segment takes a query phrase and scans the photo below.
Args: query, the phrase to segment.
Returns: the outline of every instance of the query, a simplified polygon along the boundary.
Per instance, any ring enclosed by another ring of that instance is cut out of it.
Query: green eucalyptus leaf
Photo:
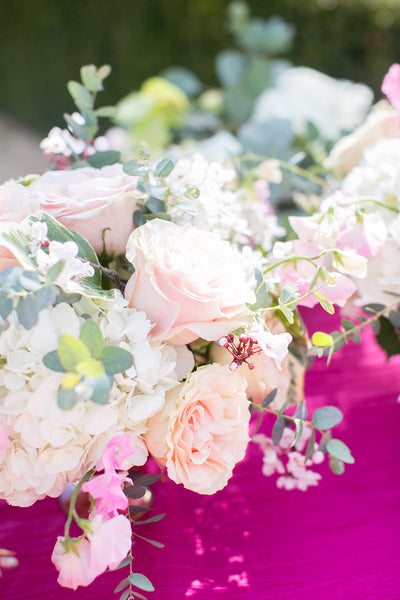
[[[305,464],[310,457],[311,457],[314,452],[315,448],[315,431],[316,430],[312,429],[311,435],[308,441],[305,454],[305,462],[304,460]]]
[[[133,364],[133,359],[131,354],[127,351],[121,348],[117,347],[105,347],[102,353],[99,358],[103,365],[107,374],[112,375],[117,373],[122,372],[130,368]]]
[[[114,569],[112,570],[118,570],[122,568],[123,568],[131,563],[133,559],[132,557],[128,555],[127,557],[123,559],[119,565]]]
[[[151,523],[160,521],[161,520],[166,516],[166,512],[162,514],[156,515],[148,519],[139,521],[135,521],[135,526],[138,525]]]
[[[13,303],[11,298],[7,296],[0,296],[0,316],[5,320],[12,310],[13,306]]]
[[[61,364],[68,371],[73,371],[78,363],[91,358],[90,352],[86,345],[80,340],[67,334],[60,335],[57,353]]]
[[[244,75],[246,66],[246,60],[242,53],[236,50],[224,50],[217,55],[215,65],[217,76],[223,87],[230,88],[238,84]]]
[[[295,418],[300,419],[304,421],[307,417],[307,406],[305,400],[302,400],[297,406],[294,415]]]
[[[109,118],[113,118],[116,114],[116,107],[114,106],[104,106],[95,110],[94,113],[97,117]]]
[[[143,497],[147,491],[145,487],[138,485],[132,485],[134,486],[125,487],[124,492],[127,497],[131,499],[139,499]]]
[[[282,437],[284,431],[285,425],[286,424],[285,419],[283,416],[279,416],[276,420],[272,430],[272,439],[275,446],[277,446],[279,443]]]
[[[389,319],[392,325],[397,329],[399,329],[400,327],[400,313],[396,311],[392,310],[391,310],[389,314]]]
[[[148,170],[148,168],[143,165],[144,164],[139,163],[135,160],[130,160],[123,165],[123,171],[127,174],[133,176],[143,176],[147,174]]]
[[[62,366],[58,356],[57,349],[46,354],[43,358],[43,362],[45,366],[51,370],[58,372],[63,372],[65,373],[66,371],[63,366]]]
[[[88,142],[91,138],[90,134],[85,126],[80,123],[77,123],[75,119],[70,115],[64,112],[64,118],[67,123],[68,127],[77,138],[84,140],[82,141]]]
[[[385,317],[380,317],[379,321],[380,325],[380,331],[376,334],[376,339],[380,346],[384,349],[389,359],[392,355],[400,354],[400,340],[390,320]]]
[[[125,578],[118,584],[114,590],[114,593],[118,593],[119,592],[129,585],[129,583],[130,583],[128,578]]]
[[[154,587],[150,581],[145,575],[138,573],[132,573],[128,578],[129,582],[133,585],[137,587],[142,590],[152,592],[150,591],[154,591]]]
[[[332,472],[337,475],[341,475],[343,474],[345,470],[345,466],[343,462],[333,456],[330,456],[329,461],[329,467]]]
[[[261,407],[265,408],[266,407],[273,402],[278,392],[278,388],[274,388],[276,389],[271,390],[268,394],[263,400],[261,404]]]
[[[17,309],[17,313],[18,319],[25,329],[29,329],[34,326],[37,322],[38,318],[38,301],[34,295],[31,294],[25,297],[21,297],[18,302]]]
[[[49,283],[53,283],[57,278],[60,274],[64,266],[64,262],[60,260],[60,261],[51,266],[48,270],[46,276],[46,278]]]
[[[165,205],[164,201],[158,198],[154,197],[151,197],[146,201],[145,206],[147,210],[154,214],[157,213],[164,213],[165,211]]]
[[[119,151],[111,150],[107,150],[105,151],[98,151],[89,157],[88,157],[87,161],[89,165],[97,169],[100,169],[105,166],[111,165],[116,163],[120,160],[121,154]]]
[[[313,295],[318,301],[324,310],[330,314],[334,314],[335,310],[334,307],[330,301],[321,294],[314,291]]]
[[[28,291],[35,291],[41,286],[41,282],[36,272],[31,270],[25,271],[20,272],[19,279],[22,288]]]
[[[278,300],[279,308],[289,323],[289,324],[293,324],[294,322],[294,318],[293,311],[282,303],[281,299]]]
[[[74,389],[68,387],[60,386],[57,397],[58,406],[63,410],[69,410],[73,408],[77,403],[80,397],[76,393]]]
[[[156,473],[149,473],[151,474],[147,474],[141,475],[134,481],[135,485],[139,485],[144,487],[148,487],[156,483],[159,479],[159,475]]]
[[[95,359],[91,358],[89,359],[83,360],[77,363],[75,367],[75,372],[78,373],[86,378],[98,378],[102,376],[105,372],[104,367],[101,362]]]
[[[321,430],[325,430],[330,429],[340,423],[343,419],[343,414],[337,407],[333,406],[325,406],[315,410],[313,415],[312,422],[315,428]]]
[[[347,445],[340,440],[336,439],[332,439],[328,441],[326,448],[329,454],[334,457],[344,462],[352,465],[355,461],[354,457],[351,454],[351,452]]]
[[[89,399],[97,404],[105,404],[109,401],[109,396],[113,383],[113,378],[104,373],[100,376],[92,377],[84,377],[82,382],[90,391]]]
[[[166,158],[160,161],[157,165],[154,174],[159,177],[165,177],[169,175],[171,173],[175,166],[175,164],[173,160]]]
[[[99,358],[103,351],[104,347],[104,342],[102,334],[100,329],[97,323],[89,318],[82,326],[80,334],[80,339],[87,347],[92,357],[96,359]]]
[[[250,305],[251,310],[256,311],[262,308],[265,308],[271,305],[272,301],[272,297],[267,291],[267,289],[263,274],[259,269],[255,268],[254,273],[255,271],[256,286],[255,291],[256,301],[251,307]]]
[[[303,432],[303,423],[302,421],[298,419],[294,419],[295,427],[295,435],[290,447],[295,447],[295,446],[299,440]]]
[[[373,315],[384,310],[385,309],[385,305],[377,303],[370,303],[368,304],[363,306],[362,309],[365,314],[369,314]]]
[[[37,311],[47,307],[51,306],[55,303],[59,293],[59,288],[54,285],[49,285],[47,286],[43,286],[36,291],[34,295],[37,301]]]
[[[98,75],[97,68],[92,64],[90,65],[86,65],[81,67],[80,72],[81,79],[85,88],[91,92],[97,92],[103,90],[102,82]]]
[[[91,94],[84,86],[79,83],[75,81],[69,81],[67,84],[67,88],[79,110],[91,108],[93,100]]]

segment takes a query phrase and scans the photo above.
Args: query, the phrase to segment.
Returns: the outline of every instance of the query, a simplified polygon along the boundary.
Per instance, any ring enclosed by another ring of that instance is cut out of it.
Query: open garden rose
[[[228,366],[213,364],[200,368],[192,374],[185,383],[168,392],[164,409],[148,422],[148,431],[145,436],[147,446],[154,457],[166,466],[171,479],[198,493],[205,494],[212,494],[224,487],[231,476],[235,464],[243,459],[249,438],[248,427],[250,415],[246,392],[247,381],[238,373],[230,371]]]
[[[135,268],[135,273],[127,283],[125,295],[131,306],[143,310],[154,324],[152,337],[177,345],[190,343],[199,337],[209,340],[215,340],[241,326],[249,312],[245,305],[255,301],[253,280],[254,276],[238,251],[212,233],[188,225],[180,226],[156,218],[134,231],[130,237],[127,246],[127,257]]]
[[[121,163],[99,169],[88,167],[73,170],[51,171],[46,173],[27,188],[31,198],[37,200],[40,204],[41,209],[49,213],[65,226],[83,235],[92,245],[97,253],[101,254],[103,250],[103,230],[106,251],[108,255],[119,255],[124,253],[127,240],[134,227],[133,215],[139,195],[136,186],[136,178],[127,175],[123,172]]]

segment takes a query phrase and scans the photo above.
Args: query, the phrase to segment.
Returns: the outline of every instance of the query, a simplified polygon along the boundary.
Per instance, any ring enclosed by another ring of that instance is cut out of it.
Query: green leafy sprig
[[[294,415],[289,415],[285,413],[290,401],[286,401],[279,411],[273,410],[270,406],[277,394],[276,388],[268,394],[260,405],[250,402],[253,411],[258,410],[260,413],[254,434],[259,429],[264,413],[273,414],[276,418],[272,431],[272,439],[275,446],[280,443],[285,427],[289,424],[293,424],[295,428],[294,437],[290,447],[294,447],[300,438],[303,432],[304,425],[310,427],[312,431],[306,448],[305,463],[311,457],[314,451],[317,431],[320,435],[319,450],[329,454],[329,467],[336,474],[342,474],[344,470],[344,463],[351,464],[355,462],[350,450],[347,445],[340,440],[332,438],[331,429],[340,423],[343,419],[343,414],[337,407],[328,405],[315,410],[311,420],[307,420],[307,407],[304,399],[297,405]]]
[[[105,346],[102,334],[96,322],[88,319],[82,326],[79,339],[66,334],[59,336],[58,349],[47,353],[43,358],[44,365],[53,371],[64,373],[57,395],[58,405],[64,410],[71,410],[80,399],[85,400],[90,400],[98,404],[106,404],[114,381],[113,375],[128,369],[133,365],[132,355],[127,351],[119,347]]]

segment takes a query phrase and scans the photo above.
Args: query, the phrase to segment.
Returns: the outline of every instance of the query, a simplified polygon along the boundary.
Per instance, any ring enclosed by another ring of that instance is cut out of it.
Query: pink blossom
[[[82,485],[82,490],[89,493],[96,501],[96,509],[98,513],[106,514],[111,513],[115,513],[119,510],[117,509],[126,510],[129,503],[127,498],[123,491],[123,481],[121,476],[115,472],[108,472],[97,476]]]
[[[90,563],[89,568],[91,576],[96,577],[107,569],[115,569],[127,555],[131,547],[131,537],[132,535],[130,521],[123,515],[119,515],[108,520],[104,520],[103,515],[96,515],[90,523],[92,531],[89,535],[90,545]]]
[[[58,583],[62,586],[76,590],[79,585],[86,586],[107,569],[115,569],[127,555],[131,547],[131,526],[129,520],[121,514],[106,521],[101,515],[96,515],[90,522],[90,531],[88,535],[88,539],[84,538],[78,541],[72,540],[65,541],[64,537],[59,537],[53,551],[51,559],[53,563],[59,571]]]
[[[65,538],[59,537],[55,545],[51,558],[52,562],[59,571],[58,582],[61,586],[76,590],[79,585],[83,586],[87,586],[95,579],[96,575],[91,572],[89,568],[90,564],[90,555],[91,547],[90,542],[86,539],[82,539],[67,550],[64,544]]]
[[[400,109],[400,65],[396,63],[390,67],[388,72],[384,77],[381,89],[384,94],[386,95],[390,102],[396,109]]]
[[[282,363],[288,352],[288,345],[292,342],[292,337],[288,332],[275,334],[264,330],[261,330],[256,333],[257,342],[266,356],[272,358],[275,364],[280,371]]]
[[[116,469],[122,469],[126,470],[132,466],[132,462],[126,460],[135,453],[135,448],[131,446],[129,434],[123,434],[121,435],[115,436],[109,441],[107,446],[96,466],[97,471],[103,470],[107,472],[113,471]]]

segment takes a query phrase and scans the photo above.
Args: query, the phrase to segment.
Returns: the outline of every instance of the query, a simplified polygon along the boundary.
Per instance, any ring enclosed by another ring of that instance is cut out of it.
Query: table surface
[[[250,444],[246,458],[237,466],[228,487],[211,497],[199,496],[168,481],[154,485],[155,504],[153,514],[168,513],[162,521],[141,526],[138,533],[166,544],[164,549],[159,549],[139,540],[135,545],[135,571],[147,574],[157,591],[143,594],[154,600],[219,599],[228,600],[400,600],[400,477],[399,444],[400,406],[397,401],[400,389],[400,356],[387,361],[384,354],[375,344],[370,333],[365,333],[361,345],[348,344],[334,357],[328,369],[318,359],[306,377],[306,394],[308,403],[315,408],[328,403],[337,405],[345,414],[344,422],[336,428],[336,435],[351,447],[356,463],[348,466],[343,476],[334,476],[324,463],[320,468],[323,478],[319,486],[305,492],[280,490],[275,487],[275,478],[261,475],[262,455],[256,444]],[[56,499],[46,499],[27,509],[15,508],[0,502],[0,546],[16,551],[20,562],[16,569],[5,571],[0,583],[0,600],[46,599],[51,600],[103,600],[118,599],[120,594],[113,594],[114,588],[125,575],[123,570],[102,575],[91,586],[73,591],[61,588],[56,584],[57,572],[49,560],[57,536],[62,534],[65,520]],[[321,328],[321,314],[312,321],[308,312],[305,318],[317,328]]]

